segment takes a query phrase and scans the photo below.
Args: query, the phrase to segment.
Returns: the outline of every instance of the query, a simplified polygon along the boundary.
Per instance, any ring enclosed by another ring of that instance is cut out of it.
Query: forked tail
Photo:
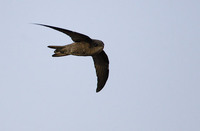
[[[65,54],[65,52],[61,50],[65,47],[63,46],[47,46],[50,48],[55,49],[54,53],[56,53],[52,55],[52,57],[56,57],[67,56],[69,54]]]

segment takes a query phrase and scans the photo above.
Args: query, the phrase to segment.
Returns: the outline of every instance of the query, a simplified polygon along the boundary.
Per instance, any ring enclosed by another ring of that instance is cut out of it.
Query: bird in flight
[[[54,54],[53,53],[52,57],[58,57],[70,55],[83,56],[92,56],[96,70],[97,80],[97,87],[96,92],[98,92],[102,90],[108,78],[109,72],[109,61],[108,57],[103,49],[104,47],[104,43],[100,40],[95,39],[91,39],[89,36],[76,32],[70,30],[64,29],[57,27],[41,24],[37,24],[35,25],[39,25],[51,28],[52,29],[59,31],[69,36],[73,41],[73,43],[71,44],[66,45],[62,46],[57,46],[51,45],[47,47],[54,49],[55,49]]]

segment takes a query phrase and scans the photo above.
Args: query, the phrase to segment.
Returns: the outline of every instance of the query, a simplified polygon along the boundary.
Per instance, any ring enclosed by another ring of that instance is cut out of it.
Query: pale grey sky
[[[9,0],[0,2],[0,17],[1,15],[0,34],[1,53],[0,74],[1,79],[0,86],[0,131],[7,131],[93,131],[200,131],[200,72],[200,9],[198,0],[120,0],[103,0],[99,1],[87,0],[73,0],[75,1],[61,0],[52,1],[46,0],[36,0],[32,1],[22,0]],[[46,47],[49,45],[63,45],[72,43],[71,39],[67,36],[59,32],[43,27],[34,25],[29,23],[36,23],[47,24],[73,30],[104,41],[105,46],[105,50],[109,57],[110,61],[110,75],[106,85],[100,93],[96,93],[96,76],[93,62],[91,57],[82,57],[70,56],[59,58],[52,58],[53,50]]]

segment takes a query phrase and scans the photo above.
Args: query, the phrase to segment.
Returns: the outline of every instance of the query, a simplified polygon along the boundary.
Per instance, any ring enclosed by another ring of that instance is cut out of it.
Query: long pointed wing
[[[82,41],[90,43],[92,42],[92,39],[86,35],[76,32],[70,30],[64,29],[57,27],[47,25],[41,24],[37,24],[35,25],[39,25],[43,26],[48,27],[61,32],[71,37],[71,39],[75,42],[81,42]]]
[[[108,57],[104,51],[102,51],[102,52],[94,56],[92,56],[94,61],[95,69],[96,67],[97,80],[98,80],[96,92],[98,92],[102,90],[108,78],[109,74],[109,61]]]

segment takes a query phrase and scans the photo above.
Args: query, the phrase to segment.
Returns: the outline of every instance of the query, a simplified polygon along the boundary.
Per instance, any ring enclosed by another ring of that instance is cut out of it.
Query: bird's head
[[[102,51],[104,47],[104,43],[100,40],[93,39],[93,44],[95,49],[96,48],[98,50]]]
[[[91,50],[92,48],[91,53],[91,54],[96,55],[94,54],[98,54],[103,51],[104,47],[104,43],[102,41],[94,39],[92,39],[92,43]]]

